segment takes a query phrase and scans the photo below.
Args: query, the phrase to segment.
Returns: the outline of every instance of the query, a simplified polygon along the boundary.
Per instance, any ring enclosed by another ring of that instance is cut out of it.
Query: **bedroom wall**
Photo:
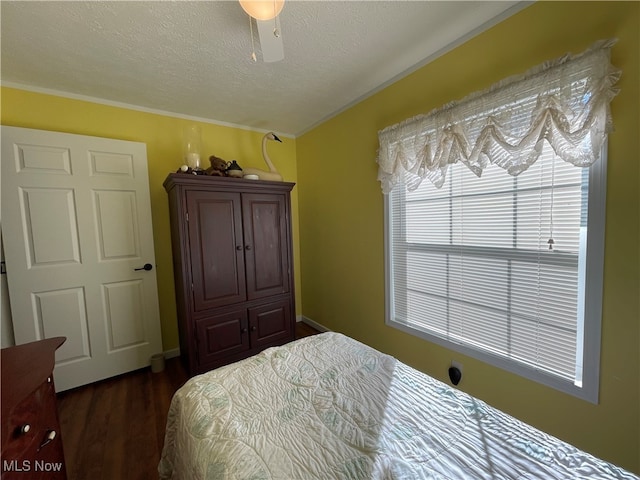
[[[226,160],[236,159],[242,167],[264,168],[261,150],[262,133],[233,127],[201,122],[154,113],[12,88],[1,87],[0,124],[6,125],[143,142],[147,147],[151,205],[157,272],[159,301],[163,346],[165,351],[178,348],[178,335],[167,195],[162,185],[168,173],[173,172],[182,164],[182,147],[181,136],[184,125],[198,122],[202,130],[203,153],[207,156],[214,154]],[[296,151],[296,139],[283,137],[283,143],[271,142],[269,146],[269,154],[286,181],[297,182]],[[301,301],[298,220],[298,187],[294,187],[292,198],[296,307],[297,313],[301,313]]]
[[[300,137],[297,142],[303,299],[304,316],[332,330],[344,332],[444,381],[452,358],[464,364],[464,375],[460,388],[517,417],[594,454],[633,471],[640,473],[640,419],[639,234],[639,114],[640,2],[538,2]],[[605,265],[600,390],[600,404],[594,405],[384,326],[383,197],[376,176],[377,130],[450,102],[567,52],[580,53],[598,40],[613,37],[620,39],[612,51],[612,63],[623,70],[619,94],[611,104],[615,128],[609,139]]]

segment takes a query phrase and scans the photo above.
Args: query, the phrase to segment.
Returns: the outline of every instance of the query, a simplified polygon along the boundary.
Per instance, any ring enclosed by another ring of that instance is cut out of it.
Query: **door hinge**
[[[1,261],[0,264],[0,274],[5,274],[7,273],[6,269],[6,265],[5,261]]]

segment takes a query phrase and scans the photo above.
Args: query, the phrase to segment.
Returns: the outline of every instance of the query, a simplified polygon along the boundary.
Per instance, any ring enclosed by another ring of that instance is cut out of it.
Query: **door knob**
[[[143,267],[139,268],[136,268],[133,270],[138,271],[143,270],[148,271],[152,270],[153,266],[149,263],[146,263]]]

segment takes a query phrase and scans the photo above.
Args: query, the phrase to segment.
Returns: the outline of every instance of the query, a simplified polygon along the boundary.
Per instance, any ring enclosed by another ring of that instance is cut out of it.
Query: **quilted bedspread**
[[[633,475],[517,420],[460,391],[453,388],[361,343],[337,333],[324,333],[264,351],[253,357],[192,378],[175,394],[170,408],[162,457],[158,469],[162,479],[286,480],[369,479],[492,479],[639,479]]]

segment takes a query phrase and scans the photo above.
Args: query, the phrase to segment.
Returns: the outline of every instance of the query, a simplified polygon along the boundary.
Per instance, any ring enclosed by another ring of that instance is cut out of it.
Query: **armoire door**
[[[197,312],[246,300],[244,248],[242,229],[242,212],[241,197],[239,193],[221,192],[213,192],[201,190],[190,190],[186,192],[187,202],[190,264],[194,309]]]
[[[198,350],[198,362],[200,366],[206,365],[226,357],[239,354],[251,348],[249,339],[247,311],[244,307],[236,311],[216,315],[202,319],[196,321],[196,331]]]
[[[289,292],[290,278],[289,248],[287,231],[288,227],[287,203],[285,195],[276,194],[244,193],[242,198],[247,290],[247,298],[251,300]]]
[[[294,325],[292,320],[291,303],[289,297],[285,299],[251,308],[249,310],[249,328],[252,348],[263,348],[272,345],[279,344],[292,338]]]

